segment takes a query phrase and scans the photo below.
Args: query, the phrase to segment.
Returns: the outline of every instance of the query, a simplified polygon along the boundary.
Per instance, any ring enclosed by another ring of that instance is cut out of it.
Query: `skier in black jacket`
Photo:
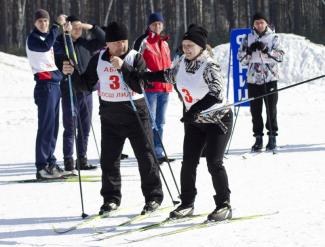
[[[86,23],[81,22],[76,16],[68,16],[66,21],[71,23],[71,35],[78,62],[78,67],[81,73],[85,72],[88,64],[93,54],[97,51],[105,46],[105,32],[100,27]],[[77,126],[78,133],[77,138],[77,161],[81,170],[95,169],[97,167],[88,163],[87,156],[87,152],[88,140],[91,124],[92,111],[93,105],[92,92],[85,92],[76,90],[76,95],[75,110],[80,120],[81,126]],[[66,77],[61,81],[60,85],[62,96],[62,102],[63,124],[64,128],[63,137],[63,146],[64,166],[66,171],[73,171],[75,168],[73,157],[74,143],[74,128],[71,110],[69,90],[67,79]],[[62,63],[66,56],[64,41],[62,35],[58,37],[54,47],[56,62],[57,66],[62,70]],[[89,30],[94,37],[91,39],[87,39],[82,37],[83,30]],[[75,73],[71,76],[74,79]]]
[[[131,77],[135,79],[143,79],[149,81],[164,81],[175,84],[182,97],[186,110],[180,120],[185,123],[185,133],[183,147],[183,161],[181,171],[181,196],[182,204],[169,214],[171,218],[180,218],[189,216],[193,214],[194,207],[194,203],[197,192],[195,185],[196,179],[196,170],[199,163],[202,151],[206,146],[206,157],[208,169],[211,175],[212,181],[216,194],[214,198],[216,206],[215,210],[208,215],[208,220],[215,221],[220,221],[232,218],[232,212],[230,204],[230,192],[227,174],[223,162],[224,152],[231,133],[233,117],[230,107],[220,111],[213,110],[216,108],[225,106],[226,100],[224,93],[224,85],[219,66],[213,59],[206,49],[207,45],[207,31],[202,27],[192,24],[183,36],[182,47],[184,54],[176,61],[174,61],[174,66],[170,69],[154,72],[132,72]],[[209,113],[202,112],[209,109]],[[138,80],[132,80],[133,83]]]
[[[117,209],[121,201],[121,190],[120,157],[126,137],[129,139],[138,162],[141,179],[141,187],[145,200],[145,204],[142,213],[156,210],[160,205],[163,199],[163,195],[158,166],[155,162],[152,150],[153,143],[148,143],[148,140],[152,140],[152,130],[149,117],[148,112],[139,82],[134,83],[135,86],[127,87],[130,83],[130,72],[136,70],[143,70],[146,68],[145,63],[140,53],[128,49],[128,42],[127,29],[122,23],[111,22],[106,29],[106,40],[107,48],[102,50],[91,59],[85,72],[81,75],[77,74],[79,89],[91,91],[95,84],[99,82],[100,111],[101,123],[101,157],[100,161],[102,172],[102,183],[101,194],[105,202],[100,209],[99,215]],[[130,100],[130,95],[134,102],[145,130],[144,134],[139,122],[133,110]],[[63,65],[63,74],[71,74],[75,70],[66,60]]]

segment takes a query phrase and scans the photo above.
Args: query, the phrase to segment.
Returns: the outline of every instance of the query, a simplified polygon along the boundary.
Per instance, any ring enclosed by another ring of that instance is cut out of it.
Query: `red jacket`
[[[157,71],[166,69],[170,68],[171,64],[170,51],[167,41],[169,38],[168,36],[164,38],[159,35],[152,32],[149,32],[147,37],[144,38],[141,44],[139,52],[142,53],[148,69],[151,71]],[[144,91],[149,92],[172,92],[173,85],[167,83],[155,82],[151,82],[149,87]]]

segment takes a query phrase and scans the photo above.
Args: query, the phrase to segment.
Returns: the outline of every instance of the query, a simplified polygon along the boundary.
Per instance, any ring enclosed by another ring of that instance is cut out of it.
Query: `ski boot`
[[[229,203],[229,201],[226,201],[217,206],[216,209],[211,213],[208,215],[207,220],[210,221],[221,221],[229,219],[233,218],[232,217],[232,211],[231,207]]]
[[[262,150],[263,146],[263,137],[259,135],[254,137],[256,138],[256,140],[254,144],[251,149],[251,152],[260,152]]]
[[[153,200],[152,201],[146,202],[146,203],[141,213],[141,215],[145,215],[145,214],[153,212],[159,208],[160,204],[157,202]]]
[[[276,136],[273,135],[269,135],[269,140],[267,146],[266,144],[266,149],[267,151],[274,150],[276,147]]]
[[[99,215],[102,215],[108,213],[112,211],[117,210],[118,206],[116,203],[112,202],[105,202],[101,207],[99,213]]]
[[[178,219],[186,217],[193,215],[194,207],[193,205],[189,204],[181,204],[181,205],[176,208],[176,209],[171,212],[170,213],[169,218]]]

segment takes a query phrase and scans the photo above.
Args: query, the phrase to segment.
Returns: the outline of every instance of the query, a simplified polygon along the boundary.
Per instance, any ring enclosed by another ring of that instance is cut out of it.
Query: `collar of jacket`
[[[169,40],[169,36],[168,35],[164,36],[162,36],[151,31],[147,33],[149,34],[148,35],[147,42],[151,44],[161,41],[165,41]]]
[[[260,38],[264,36],[266,36],[272,33],[274,33],[274,29],[273,31],[268,25],[265,30],[266,31],[264,31],[261,33],[257,33],[257,32],[254,28],[253,31],[254,36],[256,36]]]
[[[34,32],[38,35],[43,36],[41,37],[46,37],[48,34],[48,32],[45,33],[41,32],[35,27],[33,31]]]
[[[191,60],[186,59],[184,54],[184,60],[187,65],[193,64],[196,63],[202,64],[203,63],[210,57],[211,57],[208,52],[207,50],[203,50],[195,59]]]
[[[101,58],[102,60],[110,62],[110,59],[109,59],[111,55],[109,53],[108,47],[103,54]],[[123,60],[127,55],[130,51],[130,48],[128,48],[127,52],[124,54],[120,56],[119,57]]]

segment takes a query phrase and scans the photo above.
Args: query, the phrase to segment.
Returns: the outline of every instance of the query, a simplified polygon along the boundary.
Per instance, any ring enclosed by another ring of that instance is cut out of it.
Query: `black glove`
[[[246,53],[248,54],[246,55],[252,55],[252,51],[251,47],[247,47]]]
[[[186,123],[193,123],[198,117],[200,113],[198,110],[190,108],[189,111],[188,111],[184,113],[182,118],[180,120],[181,122]]]
[[[261,50],[263,53],[268,53],[268,48],[263,42],[263,48],[262,46]]]
[[[252,43],[250,47],[248,49],[252,50],[251,51],[251,52],[256,51],[258,46],[259,46],[259,42],[255,42],[253,43]]]
[[[265,43],[258,41],[260,42],[256,42],[257,44],[257,48],[255,49],[262,51],[263,53],[267,53],[268,49],[268,48]]]

